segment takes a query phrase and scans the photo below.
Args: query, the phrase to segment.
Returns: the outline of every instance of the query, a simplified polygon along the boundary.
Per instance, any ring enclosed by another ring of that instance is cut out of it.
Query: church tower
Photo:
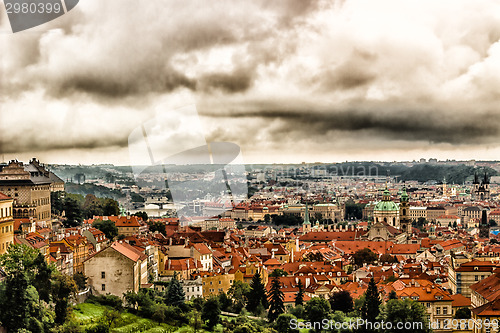
[[[309,218],[309,214],[308,205],[306,202],[306,205],[304,219],[302,227],[302,231],[304,234],[310,232],[311,230],[311,223]]]
[[[410,208],[409,203],[409,197],[408,195],[405,187],[403,187],[400,199],[400,206],[399,204],[400,212],[400,230],[404,233],[406,234],[407,239],[411,238],[412,234],[412,228],[411,221],[409,215]]]
[[[482,211],[482,216],[479,229],[479,237],[482,238],[489,238],[489,223],[487,217],[487,211],[485,210]]]

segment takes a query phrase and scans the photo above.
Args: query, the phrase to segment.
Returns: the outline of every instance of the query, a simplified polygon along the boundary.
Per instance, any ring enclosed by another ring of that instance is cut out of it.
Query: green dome
[[[395,203],[392,201],[379,201],[374,208],[374,211],[399,211],[399,206]]]

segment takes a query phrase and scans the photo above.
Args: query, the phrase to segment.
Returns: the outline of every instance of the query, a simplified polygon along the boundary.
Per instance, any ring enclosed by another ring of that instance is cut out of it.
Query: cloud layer
[[[108,162],[127,156],[127,140],[133,129],[161,113],[195,101],[209,141],[227,140],[239,144],[252,161],[290,161],[295,154],[298,160],[322,160],[366,156],[398,156],[400,150],[455,156],[457,150],[470,151],[469,158],[488,158],[498,147],[500,119],[497,102],[500,96],[500,3],[493,1],[327,1],[219,1],[211,3],[195,0],[180,2],[154,0],[139,4],[130,0],[87,0],[63,17],[34,30],[15,34],[0,34],[1,53],[0,146],[4,154],[47,152],[51,159],[59,152],[63,161],[66,152],[81,150],[85,157],[104,150]],[[7,28],[6,17],[1,17],[1,28]]]

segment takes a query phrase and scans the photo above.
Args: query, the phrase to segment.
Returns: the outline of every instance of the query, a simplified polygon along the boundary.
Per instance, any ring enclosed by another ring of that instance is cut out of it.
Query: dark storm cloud
[[[51,140],[41,140],[35,135],[31,135],[26,138],[28,139],[23,141],[17,140],[12,140],[12,138],[3,136],[0,137],[0,146],[3,154],[12,154],[36,151],[37,152],[41,152],[49,150],[59,150],[63,151],[69,149],[78,148],[76,149],[90,150],[98,148],[111,147],[127,147],[128,143],[128,136],[107,136],[106,140],[102,140],[102,137],[97,137],[79,138],[81,137],[66,138],[66,140],[57,141]]]
[[[389,109],[375,111],[371,109],[362,111],[353,109],[341,111],[334,110],[320,111],[312,111],[307,109],[295,110],[277,110],[250,112],[235,112],[231,114],[231,118],[256,119],[264,119],[266,124],[278,119],[280,125],[274,128],[270,133],[273,138],[277,140],[291,132],[296,140],[315,137],[320,138],[328,138],[329,133],[339,131],[344,133],[351,138],[361,133],[377,138],[384,138],[392,140],[413,141],[427,141],[433,143],[447,143],[455,145],[491,143],[500,133],[500,115],[493,112],[477,115],[473,117],[462,115],[450,115],[448,119],[443,119],[444,112],[439,110],[393,109]],[[254,135],[248,137],[248,140],[253,140]],[[218,116],[214,115],[205,114],[209,116]]]

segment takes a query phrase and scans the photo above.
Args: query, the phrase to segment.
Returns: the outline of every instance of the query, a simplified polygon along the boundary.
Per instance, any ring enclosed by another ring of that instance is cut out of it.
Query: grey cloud
[[[280,137],[287,136],[292,132],[295,140],[314,138],[328,138],[329,133],[334,132],[347,133],[344,135],[353,136],[361,134],[366,138],[384,138],[388,140],[414,141],[436,143],[447,143],[455,145],[468,144],[481,144],[494,142],[500,133],[500,115],[494,112],[486,112],[476,113],[472,117],[467,111],[456,114],[445,115],[447,111],[435,109],[430,110],[402,109],[388,107],[384,109],[378,107],[376,111],[372,108],[368,109],[325,110],[297,109],[231,112],[231,118],[241,118],[241,124],[247,123],[254,119],[262,119],[268,124],[275,120],[279,120],[280,125],[269,131],[269,135],[275,140],[279,141]],[[224,115],[215,115],[209,113],[205,116],[224,117]],[[253,140],[254,133],[248,139]],[[261,131],[269,130],[264,127]]]

